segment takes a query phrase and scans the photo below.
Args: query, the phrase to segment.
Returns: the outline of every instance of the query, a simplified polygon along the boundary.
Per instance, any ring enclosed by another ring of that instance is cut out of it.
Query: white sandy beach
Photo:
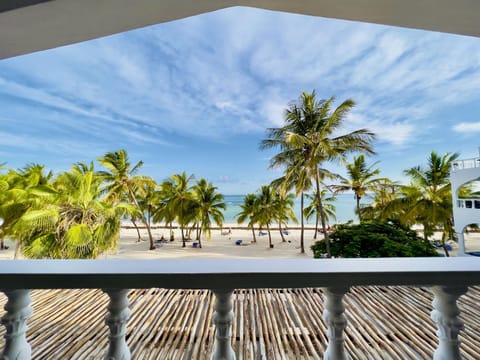
[[[191,245],[196,241],[188,241],[185,248],[183,248],[179,229],[174,229],[176,239],[172,242],[156,243],[157,247],[155,250],[149,250],[148,236],[146,230],[141,230],[143,241],[138,242],[136,230],[132,228],[122,228],[118,250],[104,254],[99,258],[118,259],[150,259],[173,258],[300,258],[311,259],[313,254],[309,247],[317,240],[313,240],[314,229],[305,229],[305,254],[300,254],[300,229],[288,229],[289,234],[285,236],[286,242],[282,242],[278,229],[272,230],[272,241],[274,248],[270,249],[268,245],[268,235],[259,236],[257,231],[257,243],[252,242],[253,238],[251,230],[241,229],[235,229],[236,224],[225,224],[224,230],[232,227],[232,235],[223,235],[220,230],[212,230],[210,241],[202,237],[202,248],[196,248]],[[466,251],[480,251],[480,233],[468,233],[466,237]],[[7,239],[6,244],[10,249],[0,251],[0,259],[13,259],[15,244]],[[157,240],[163,236],[169,240],[169,229],[152,229],[153,238]],[[453,250],[449,254],[456,256],[457,245],[453,243]],[[242,240],[242,246],[236,245],[236,240]],[[439,238],[440,234],[436,234],[435,238]],[[321,234],[317,237],[321,239]]]

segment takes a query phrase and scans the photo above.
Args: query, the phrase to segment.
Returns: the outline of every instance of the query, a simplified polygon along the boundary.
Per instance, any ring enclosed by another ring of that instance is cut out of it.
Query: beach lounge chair
[[[289,231],[287,230],[282,230],[282,233],[285,235],[289,235]]]
[[[267,235],[267,232],[263,231],[259,231],[259,236]]]
[[[235,244],[239,246],[242,245],[242,240],[237,240],[236,239]]]

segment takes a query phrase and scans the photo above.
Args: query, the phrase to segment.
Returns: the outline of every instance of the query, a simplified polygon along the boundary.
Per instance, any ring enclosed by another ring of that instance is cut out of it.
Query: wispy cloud
[[[480,122],[462,122],[453,126],[453,130],[456,132],[466,134],[474,134],[480,132]]]
[[[377,134],[381,148],[405,149],[432,138],[441,143],[450,143],[445,129],[447,109],[477,101],[480,95],[480,44],[477,39],[466,37],[243,8],[232,8],[82,43],[11,59],[0,62],[0,106],[10,135],[15,135],[13,122],[17,124],[15,144],[28,150],[43,143],[46,137],[62,144],[73,144],[65,151],[82,152],[85,144],[102,149],[131,147],[139,153],[148,154],[163,149],[188,148],[188,144],[228,144],[238,137],[249,141],[262,139],[266,127],[282,126],[285,109],[290,101],[296,100],[301,92],[316,89],[319,97],[337,96],[337,103],[352,97],[357,103],[346,123],[345,132],[366,126]],[[478,123],[455,124],[453,130],[460,133],[479,132]],[[0,143],[0,151],[15,155],[7,149],[15,141]]]

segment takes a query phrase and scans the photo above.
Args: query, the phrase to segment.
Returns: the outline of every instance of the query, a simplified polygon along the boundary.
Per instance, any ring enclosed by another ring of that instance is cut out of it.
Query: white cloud
[[[461,122],[461,123],[454,125],[453,128],[454,131],[460,133],[465,133],[467,134],[476,133],[480,132],[480,122]]]

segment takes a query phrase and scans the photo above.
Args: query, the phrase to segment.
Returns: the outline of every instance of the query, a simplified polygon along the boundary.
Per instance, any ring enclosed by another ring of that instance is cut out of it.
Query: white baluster
[[[231,346],[231,339],[232,335],[231,330],[234,315],[233,312],[233,305],[232,296],[233,290],[221,289],[213,290],[216,298],[215,305],[215,311],[213,315],[213,322],[216,328],[214,349],[212,355],[212,360],[235,360],[235,355]]]
[[[6,327],[5,342],[5,347],[0,358],[6,360],[10,359],[23,360],[31,359],[31,348],[26,339],[27,321],[29,317],[34,313],[30,305],[31,301],[30,294],[30,290],[22,289],[18,289],[16,290],[3,290],[9,300],[4,307],[6,314],[2,317],[1,322]]]
[[[463,230],[462,232],[456,232],[458,244],[457,256],[466,256],[466,253],[464,235]]]
[[[463,322],[457,317],[460,313],[456,303],[457,299],[468,291],[468,287],[461,286],[457,287],[443,286],[435,286],[431,288],[434,295],[433,304],[433,309],[431,313],[431,318],[437,325],[437,335],[439,338],[439,345],[433,356],[433,360],[454,360],[461,359],[458,336],[463,327]]]
[[[323,314],[323,318],[327,324],[328,328],[327,336],[329,340],[327,348],[324,354],[324,360],[342,360],[349,359],[345,352],[344,345],[344,330],[346,327],[346,318],[344,314],[345,308],[343,304],[343,297],[348,291],[348,287],[330,287],[325,289],[325,297],[326,295],[325,308]]]
[[[106,317],[106,323],[110,329],[110,333],[109,337],[110,341],[108,351],[105,357],[106,360],[129,360],[131,357],[130,351],[126,343],[125,337],[126,331],[126,325],[131,313],[129,307],[128,294],[128,290],[122,289],[104,289],[103,291],[109,295],[110,299],[110,303],[108,307],[109,314]]]

